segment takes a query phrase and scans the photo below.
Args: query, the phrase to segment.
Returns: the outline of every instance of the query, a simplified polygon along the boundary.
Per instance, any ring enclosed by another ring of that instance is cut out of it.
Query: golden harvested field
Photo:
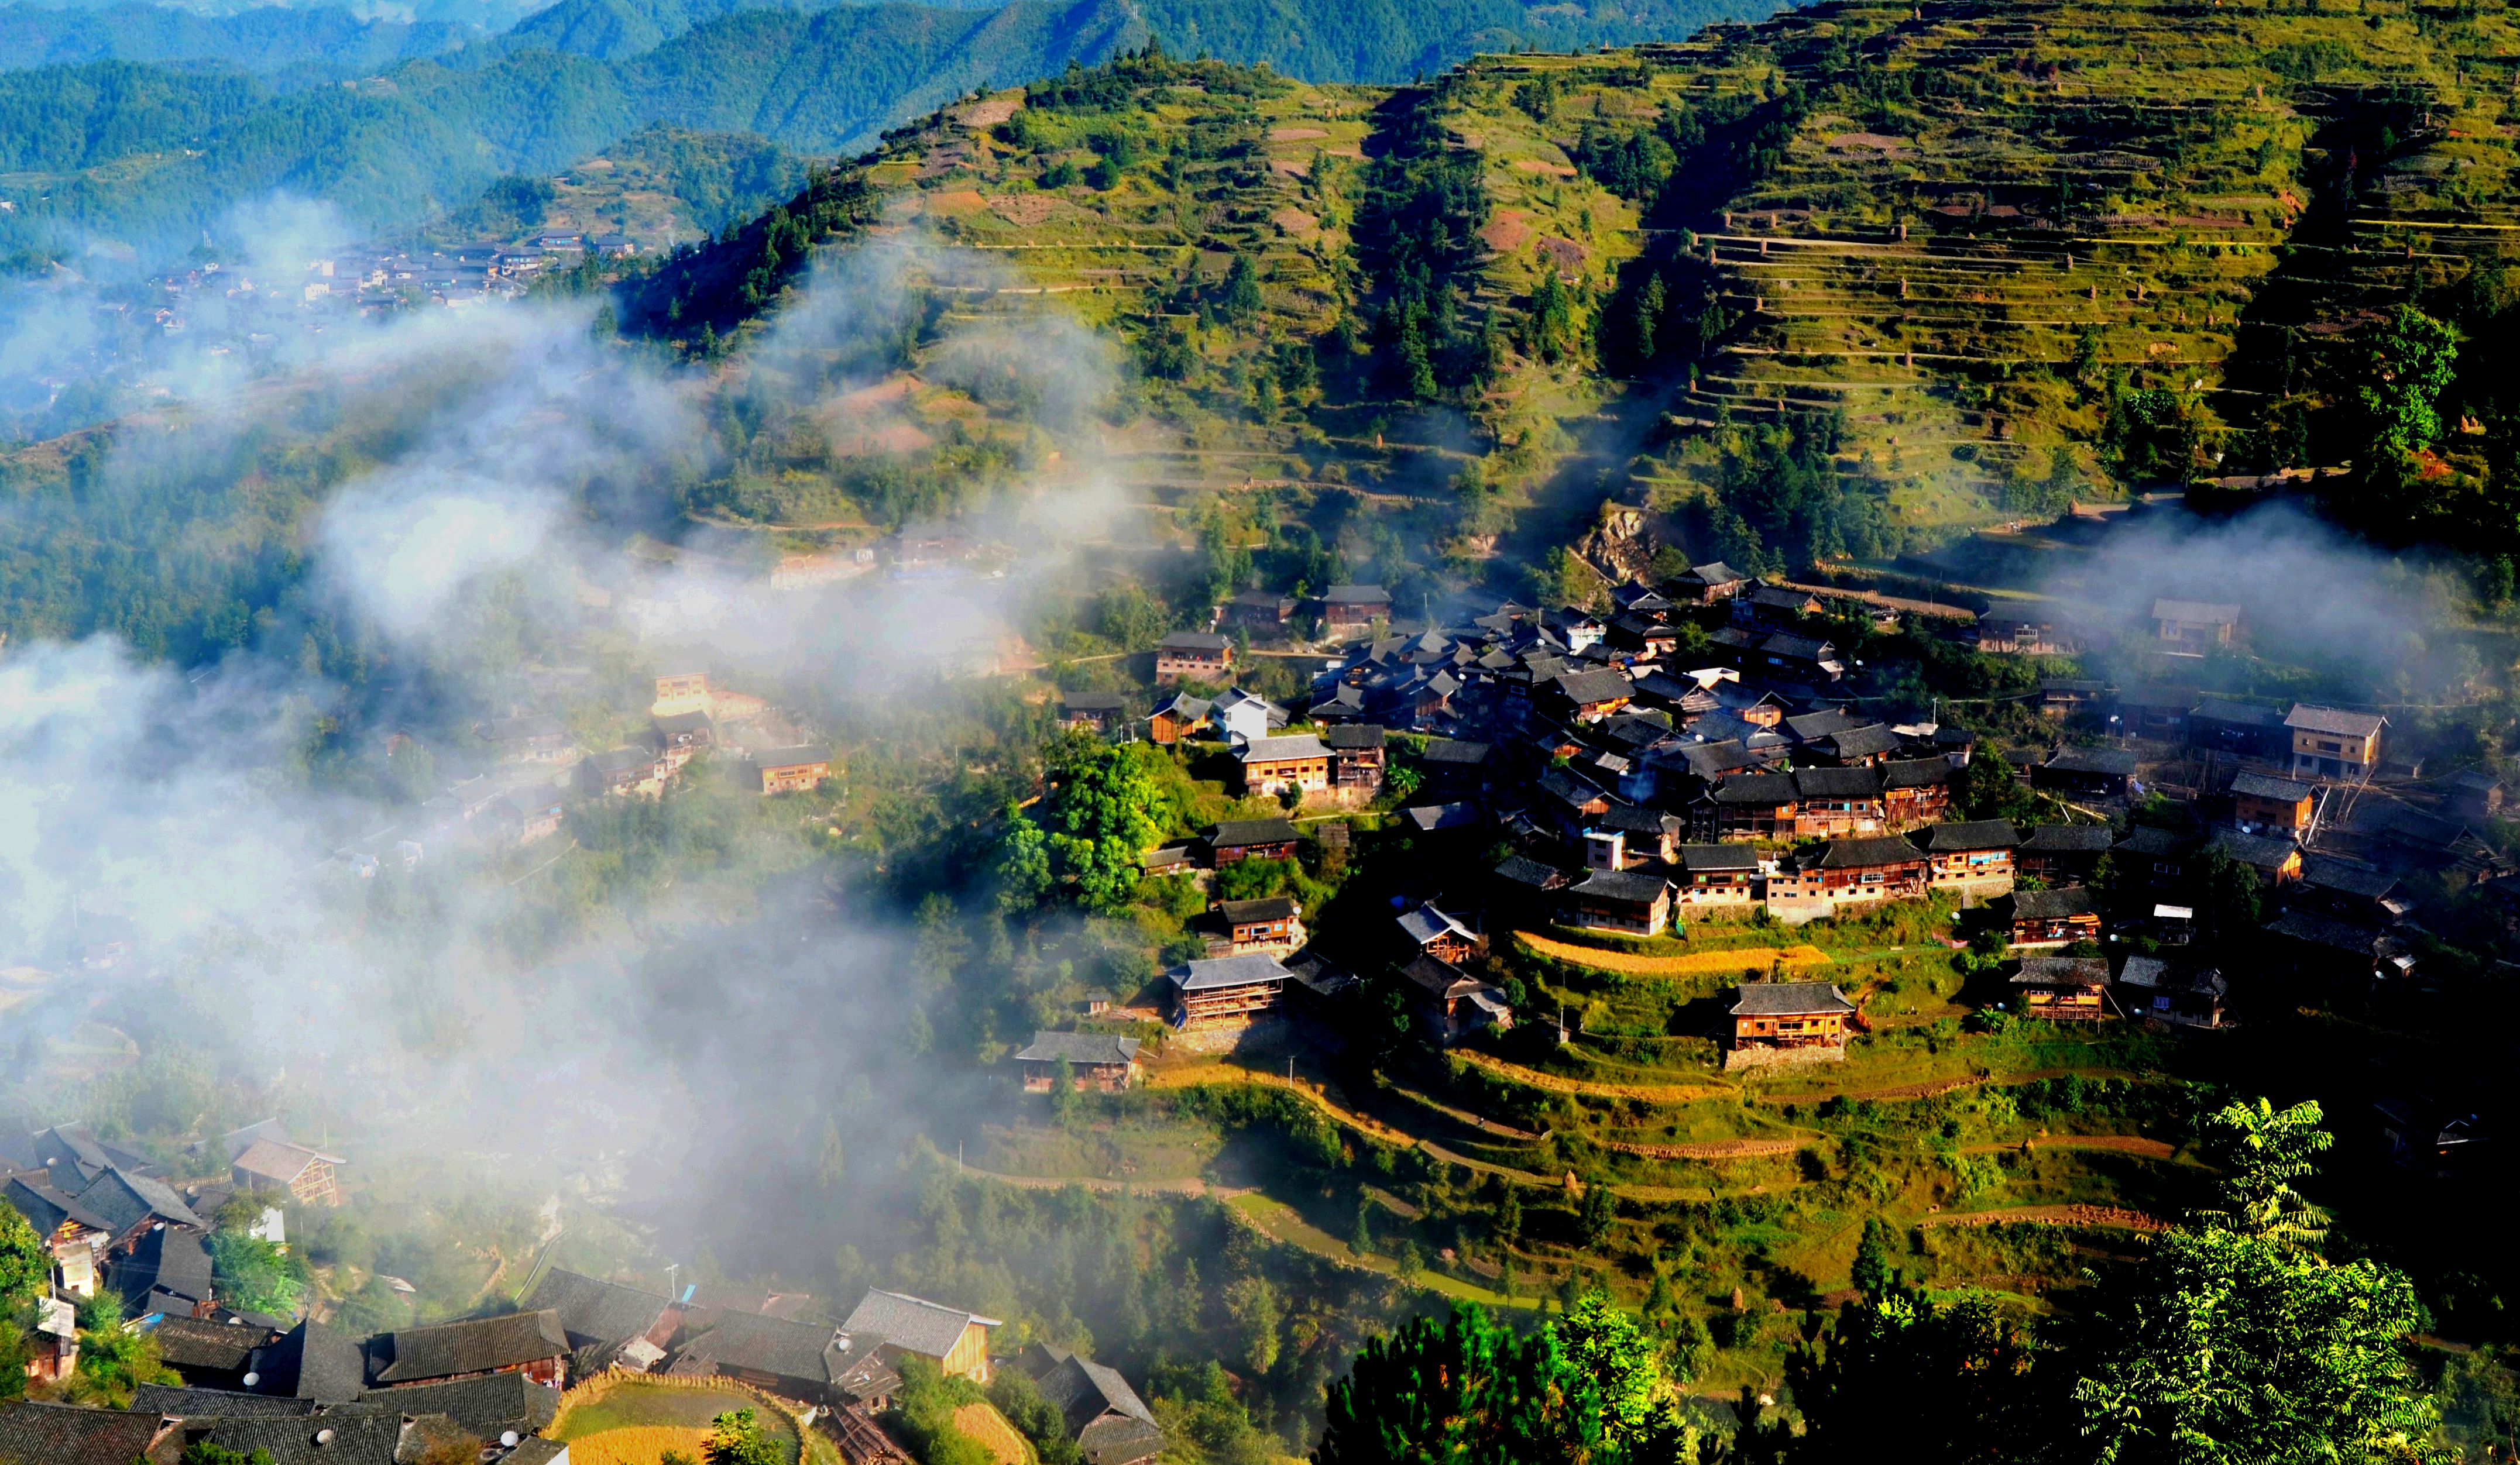
[[[995,1407],[985,1401],[962,1405],[954,1412],[953,1421],[958,1431],[981,1444],[1004,1465],[1027,1465],[1032,1458],[1031,1449],[1010,1423]]]
[[[1561,942],[1529,932],[1516,932],[1515,939],[1534,954],[1632,976],[1683,976],[1769,967],[1780,963],[1789,967],[1829,963],[1833,959],[1814,946],[1802,945],[1786,948],[1744,948],[1669,956],[1650,956]]]
[[[704,1458],[709,1433],[707,1429],[667,1426],[632,1426],[603,1431],[571,1441],[568,1447],[572,1465],[655,1465],[665,1451],[673,1449],[694,1460]]]

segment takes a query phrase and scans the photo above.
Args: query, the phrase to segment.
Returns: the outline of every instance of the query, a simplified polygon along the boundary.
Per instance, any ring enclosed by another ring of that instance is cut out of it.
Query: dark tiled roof
[[[2243,772],[2235,777],[2230,785],[2230,792],[2286,804],[2295,804],[2313,797],[2315,791],[2312,785],[2254,772]]]
[[[538,1310],[400,1330],[375,1338],[371,1346],[379,1362],[372,1379],[377,1384],[419,1382],[523,1364],[567,1354],[571,1348],[556,1311]]]
[[[2262,869],[2276,869],[2298,856],[2298,847],[2291,840],[2252,835],[2228,828],[2216,830],[2210,845],[2241,863]]]
[[[131,1465],[142,1460],[166,1425],[159,1415],[21,1400],[0,1407],[0,1459],[29,1465]]]
[[[218,1390],[148,1384],[137,1386],[129,1408],[136,1413],[155,1413],[181,1418],[308,1415],[323,1406],[318,1400]]]
[[[2287,728],[2341,736],[2369,737],[2387,724],[2385,718],[2375,714],[2299,703],[2282,721]]]
[[[1900,742],[1899,735],[1885,726],[1873,725],[1831,734],[1821,740],[1835,756],[1846,759],[1876,756],[1896,749]]]
[[[1469,740],[1438,739],[1430,741],[1418,756],[1419,763],[1445,765],[1473,765],[1485,763],[1493,747],[1489,743]]]
[[[1297,913],[1296,903],[1289,897],[1277,896],[1245,901],[1220,902],[1220,913],[1228,924],[1240,924],[1290,919]]]
[[[2088,853],[2106,852],[2116,840],[2113,827],[2103,824],[2041,824],[2034,827],[2021,847],[2024,852],[2052,853]]]
[[[2273,708],[2211,697],[2202,698],[2191,710],[2190,716],[2199,719],[2264,729],[2273,729],[2283,726],[2282,714]]]
[[[561,1391],[539,1384],[524,1373],[513,1371],[472,1378],[395,1387],[368,1393],[360,1405],[408,1415],[443,1414],[481,1439],[494,1440],[505,1430],[528,1435],[550,1424],[557,1414]]]
[[[83,1208],[109,1221],[108,1228],[118,1235],[147,1221],[157,1220],[203,1230],[208,1224],[196,1215],[162,1181],[129,1173],[115,1166],[96,1177],[77,1197]]]
[[[1210,959],[1197,959],[1174,970],[1172,978],[1177,987],[1185,993],[1255,985],[1285,980],[1288,974],[1277,959],[1265,954],[1248,954]]]
[[[1079,691],[1061,694],[1060,706],[1071,715],[1104,714],[1123,710],[1127,704],[1127,698],[1123,693]]]
[[[1906,863],[1921,863],[1925,856],[1904,836],[1891,835],[1863,838],[1842,839],[1829,842],[1820,863],[1822,868],[1855,868]]]
[[[267,1453],[274,1465],[393,1465],[401,1459],[419,1459],[420,1451],[401,1413],[373,1413],[357,1410],[328,1410],[310,1416],[215,1418],[203,1421],[207,1440],[249,1457],[258,1450]],[[452,1434],[450,1422],[440,1421],[440,1427]]]
[[[1495,872],[1499,878],[1538,890],[1548,890],[1562,887],[1569,881],[1567,875],[1557,868],[1520,855],[1510,855],[1496,867]]]
[[[1755,871],[1759,866],[1756,851],[1748,845],[1689,845],[1682,847],[1680,854],[1682,866],[1692,872],[1742,872]]]
[[[1253,821],[1229,821],[1218,823],[1208,836],[1211,848],[1230,848],[1296,842],[1301,836],[1291,823],[1281,818]]]
[[[190,1317],[167,1316],[152,1331],[158,1344],[162,1360],[171,1367],[243,1375],[254,1349],[266,1343],[268,1335],[263,1329],[242,1324],[227,1324]]]
[[[2264,927],[2270,933],[2366,956],[2371,954],[2376,937],[2374,932],[2349,923],[2300,910],[2291,910]]]
[[[1954,852],[2014,848],[2020,843],[2018,832],[2008,821],[1993,820],[1933,824],[1927,828],[1924,849],[1935,852]]]
[[[670,1304],[667,1297],[625,1285],[601,1280],[562,1268],[552,1268],[539,1279],[522,1306],[527,1310],[551,1310],[557,1313],[564,1333],[573,1344],[618,1344],[645,1335],[654,1326]]]
[[[334,1402],[356,1400],[363,1395],[366,1379],[366,1359],[361,1344],[327,1325],[309,1320],[296,1325],[281,1338],[256,1353],[252,1369],[260,1376],[253,1392]]]
[[[1329,728],[1323,732],[1322,739],[1326,745],[1334,750],[1350,751],[1382,748],[1385,742],[1386,730],[1378,724],[1359,724]]]
[[[1018,1062],[1056,1062],[1063,1059],[1073,1064],[1104,1066],[1124,1065],[1133,1061],[1142,1044],[1138,1039],[1105,1034],[1037,1031],[1030,1045],[1013,1055]]]
[[[2130,828],[2114,847],[2150,858],[2167,859],[2179,854],[2184,841],[2173,831],[2152,825],[2138,825]]]
[[[2326,856],[2314,856],[2306,861],[2303,879],[2310,886],[2372,900],[2382,899],[2398,887],[2398,878],[2371,867]]]
[[[2092,913],[2093,904],[2089,890],[2079,885],[2037,891],[2017,891],[2013,896],[2013,912],[2016,919],[2057,919]]]
[[[733,1309],[717,1310],[681,1348],[678,1359],[707,1364],[713,1369],[731,1368],[822,1384],[831,1382],[831,1361],[835,1354],[833,1329],[826,1325],[804,1323]]]
[[[1734,1015],[1773,1016],[1854,1012],[1856,1007],[1835,984],[1797,982],[1743,983],[1738,989],[1738,999],[1730,1011]]]
[[[2058,750],[2046,761],[2043,767],[2055,771],[2117,777],[2130,777],[2135,771],[2137,760],[2133,751],[2120,749],[2072,747]]]
[[[1808,742],[1854,729],[1861,725],[1842,710],[1830,708],[1786,718],[1783,725],[1797,740]]]
[[[2014,985],[2104,985],[2108,979],[2108,967],[2105,958],[2092,957],[2038,956],[2023,959],[2020,969],[2011,980]]]
[[[1376,585],[1348,584],[1330,586],[1322,598],[1327,604],[1343,605],[1389,604],[1391,597],[1383,587]]]
[[[1669,883],[1659,876],[1633,871],[1595,870],[1573,888],[1576,894],[1596,896],[1623,903],[1649,905],[1666,893]]]
[[[1808,768],[1795,770],[1791,776],[1793,785],[1801,796],[1808,799],[1870,799],[1878,796],[1881,790],[1880,779],[1870,768]]]
[[[74,1197],[68,1195],[45,1181],[19,1176],[11,1179],[0,1195],[27,1219],[39,1236],[50,1236],[68,1220],[98,1230],[112,1230],[107,1220],[86,1208]]]
[[[828,747],[817,745],[798,745],[764,750],[755,755],[753,762],[759,768],[767,770],[799,768],[817,764],[828,764],[831,756]]]
[[[1797,800],[1796,774],[1737,774],[1727,777],[1714,789],[1712,796],[1716,803],[1741,805],[1784,805]]]
[[[1210,633],[1173,632],[1162,637],[1156,644],[1158,650],[1222,651],[1232,644],[1227,637]]]
[[[1948,758],[1933,757],[1924,759],[1886,761],[1875,766],[1873,772],[1878,776],[1884,790],[1921,787],[1950,782],[1958,770]]]
[[[1580,705],[1613,701],[1633,695],[1633,686],[1626,673],[1610,669],[1570,674],[1559,678],[1557,685],[1568,699]]]
[[[903,1351],[930,1357],[942,1357],[951,1353],[970,1323],[997,1326],[994,1320],[907,1295],[871,1289],[844,1323],[842,1331],[853,1336],[870,1335],[881,1338]]]

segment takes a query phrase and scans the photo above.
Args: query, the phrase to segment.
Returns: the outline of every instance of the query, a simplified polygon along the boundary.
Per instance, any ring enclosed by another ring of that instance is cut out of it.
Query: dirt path
[[[1895,597],[1880,592],[1786,581],[1783,588],[1819,596],[1849,599],[1901,611],[1973,622],[1978,614],[1967,607],[1939,602]]]
[[[2166,1142],[2141,1136],[2128,1135],[2065,1135],[2034,1138],[2026,1142],[2031,1149],[2097,1150],[2137,1154],[2155,1159],[2168,1160],[2175,1156],[2177,1148]],[[2016,1143],[1971,1145],[1964,1147],[1967,1152],[1994,1152],[2020,1148]]]
[[[2129,1209],[2082,1204],[2061,1204],[2011,1208],[1976,1213],[1929,1215],[1917,1222],[1921,1225],[1983,1225],[2004,1223],[2031,1223],[2120,1228],[2150,1231],[2164,1229],[2167,1223],[2149,1215]]]
[[[1472,1066],[1500,1078],[1548,1091],[1587,1096],[1637,1099],[1652,1102],[1688,1102],[1708,1098],[1734,1096],[1738,1090],[1724,1086],[1666,1086],[1603,1084],[1564,1078],[1466,1049],[1457,1049],[1455,1054]]]
[[[1253,1187],[1222,1186],[1195,1176],[1159,1180],[1138,1180],[1078,1176],[1034,1176],[1004,1174],[966,1164],[964,1173],[1023,1188],[1053,1190],[1076,1186],[1100,1193],[1153,1193],[1211,1197],[1225,1201],[1251,1192]]]
[[[1274,1087],[1300,1094],[1335,1121],[1384,1142],[1408,1147],[1418,1143],[1415,1136],[1337,1102],[1319,1087],[1300,1080],[1291,1083],[1282,1075],[1225,1065],[1204,1065],[1173,1069],[1157,1065],[1148,1068],[1147,1085],[1152,1088],[1185,1088],[1210,1083],[1237,1083]]]
[[[1413,1088],[1393,1085],[1391,1091],[1440,1114],[1491,1135],[1523,1143],[1539,1143],[1548,1137],[1547,1133],[1525,1131],[1455,1106]]]
[[[1780,962],[1789,966],[1826,964],[1833,959],[1814,946],[1802,945],[1781,949],[1761,947],[1692,953],[1670,956],[1651,956],[1562,942],[1526,931],[1516,931],[1514,939],[1534,954],[1571,963],[1636,976],[1678,976],[1766,968]]]
[[[1602,1139],[1593,1140],[1599,1147],[1649,1158],[1688,1160],[1730,1160],[1790,1154],[1813,1142],[1809,1138],[1745,1139],[1663,1145]]]

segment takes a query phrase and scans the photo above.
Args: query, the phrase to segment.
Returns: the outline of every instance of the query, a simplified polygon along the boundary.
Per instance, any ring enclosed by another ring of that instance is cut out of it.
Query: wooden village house
[[[1013,1055],[1026,1092],[1052,1092],[1059,1064],[1065,1062],[1078,1088],[1111,1092],[1132,1088],[1141,1075],[1139,1039],[1102,1034],[1037,1031],[1030,1044]]]
[[[1402,976],[1412,985],[1412,999],[1430,1037],[1440,1045],[1448,1046],[1476,1030],[1491,1028],[1502,1031],[1511,1028],[1513,1015],[1497,988],[1431,954],[1418,954],[1402,967]]]
[[[2089,890],[2079,885],[2035,891],[2016,891],[2011,898],[2009,924],[2011,943],[2018,946],[2064,944],[2098,939],[2102,924]]]
[[[830,749],[814,744],[761,750],[752,760],[760,781],[760,791],[765,796],[812,790],[832,775]]]
[[[1166,974],[1173,994],[1173,1021],[1177,1027],[1186,1028],[1239,1024],[1277,1009],[1282,1000],[1289,973],[1277,958],[1262,953],[1192,960]]]
[[[1320,737],[1331,754],[1331,783],[1334,788],[1368,799],[1381,791],[1385,777],[1386,731],[1381,725],[1363,723],[1328,727]]]
[[[1233,643],[1220,634],[1182,631],[1170,633],[1156,643],[1153,677],[1158,685],[1174,685],[1186,679],[1215,684],[1224,681],[1230,673],[1233,660]]]
[[[1568,925],[1643,936],[1658,935],[1670,922],[1673,889],[1669,881],[1658,875],[1635,871],[1595,870],[1564,892],[1563,909]]]
[[[274,1138],[259,1138],[231,1159],[231,1176],[239,1190],[283,1190],[301,1203],[335,1207],[340,1204],[337,1171],[343,1158]]]
[[[2231,646],[2242,613],[2238,604],[2164,598],[2154,600],[2152,612],[2162,649],[2177,654],[2200,655],[2211,648]]]
[[[1290,788],[1307,795],[1329,788],[1332,759],[1330,751],[1318,735],[1310,733],[1254,738],[1235,751],[1242,796],[1273,796]]]
[[[1980,895],[2000,894],[2010,890],[2013,878],[2013,853],[2020,841],[2018,832],[2007,820],[1935,823],[1925,828],[1923,846],[1929,861],[1929,885],[1934,889]]]
[[[1298,903],[1288,896],[1275,896],[1251,900],[1218,902],[1211,916],[1218,930],[1208,938],[1210,955],[1245,954],[1259,952],[1280,956],[1290,953],[1307,940]]]
[[[1282,819],[1221,821],[1210,830],[1206,839],[1213,866],[1220,869],[1246,859],[1294,859],[1302,837],[1292,823]]]
[[[1409,955],[1424,954],[1455,965],[1469,960],[1486,950],[1487,940],[1430,903],[1423,903],[1394,919]]]
[[[1327,627],[1334,632],[1365,629],[1377,620],[1388,620],[1391,608],[1391,598],[1380,585],[1331,585],[1322,598],[1322,617]]]
[[[874,1338],[905,1354],[933,1361],[944,1374],[986,1386],[991,1376],[989,1338],[991,1330],[1004,1326],[1004,1322],[908,1295],[871,1289],[841,1325],[838,1341],[843,1348]]]
[[[2035,956],[2024,959],[2010,982],[2022,995],[2024,1014],[2042,1020],[2099,1020],[2104,1016],[2103,992],[2108,980],[2107,960],[2097,957]]]
[[[2291,777],[2334,783],[2363,780],[2378,767],[2380,738],[2387,721],[2379,715],[2305,704],[2295,706],[2283,721],[2291,732]]]
[[[1177,744],[1209,725],[1213,704],[1211,700],[1183,693],[1176,693],[1157,705],[1149,719],[1148,734],[1151,741],[1166,746]]]
[[[1756,903],[1762,871],[1756,851],[1744,845],[1691,844],[1679,850],[1678,903],[1683,910],[1691,912],[1747,912]]]
[[[516,1371],[552,1388],[565,1387],[571,1347],[555,1311],[514,1313],[399,1330],[378,1336],[369,1343],[371,1387],[449,1381]]]
[[[2100,859],[2108,854],[2116,836],[2112,825],[2096,824],[2045,824],[2034,826],[2015,852],[2015,864],[2019,873],[2055,885],[2080,884],[2089,879]]]
[[[2313,785],[2259,773],[2244,772],[2234,777],[2228,790],[2232,801],[2232,821],[2242,832],[2297,839],[2312,823],[2317,793]]]
[[[1727,1068],[1789,1061],[1842,1060],[1850,1024],[1858,1009],[1834,984],[1815,982],[1758,982],[1741,984],[1731,1010],[1732,1042],[1727,1057]]]

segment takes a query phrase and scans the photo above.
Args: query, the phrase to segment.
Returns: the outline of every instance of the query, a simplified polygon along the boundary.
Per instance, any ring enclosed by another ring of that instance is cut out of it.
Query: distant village
[[[2503,789],[2484,772],[2435,777],[2394,752],[2385,716],[2346,706],[2233,701],[2163,682],[2048,681],[2026,698],[2051,735],[2009,749],[1933,721],[1884,721],[1827,631],[1829,601],[1709,563],[1661,585],[1619,588],[1610,613],[1508,604],[1415,635],[1389,634],[1390,598],[1375,585],[1331,586],[1309,608],[1326,628],[1362,636],[1320,663],[1304,706],[1287,708],[1234,687],[1238,647],[1289,627],[1300,608],[1292,598],[1245,594],[1220,607],[1216,630],[1167,635],[1153,653],[1154,703],[1141,718],[1126,693],[1068,693],[1061,713],[1068,726],[1171,746],[1223,743],[1235,794],[1278,799],[1287,817],[1221,822],[1194,842],[1148,852],[1148,872],[1185,876],[1347,842],[1356,810],[1416,840],[1423,878],[1378,938],[1330,949],[1313,941],[1291,897],[1211,903],[1207,954],[1165,974],[1163,1016],[1181,1042],[1215,1049],[1282,1017],[1333,1043],[1335,998],[1361,978],[1394,972],[1437,1044],[1514,1022],[1501,991],[1474,971],[1495,933],[1554,925],[1629,939],[1685,937],[1694,924],[1764,918],[1790,925],[1942,897],[1957,910],[1949,944],[1998,932],[2019,1016],[2042,1021],[2128,1020],[2193,1032],[2232,1025],[2226,976],[2192,956],[2209,869],[2252,872],[2270,960],[2407,993],[2423,990],[2420,890],[2478,887],[2520,917],[2520,879],[2480,833],[2502,810]],[[1739,989],[1725,1062],[1735,1067],[1842,1058],[1860,1016],[1832,984],[1776,981]],[[2240,606],[2163,599],[2132,639],[2160,644],[2166,666],[2234,641]],[[1101,1088],[1127,1084],[1137,1059],[1105,1038],[1044,1032],[1019,1057],[1039,1089],[1056,1062]],[[1962,817],[1965,790],[1991,785],[2037,821]],[[1979,628],[1998,655],[2030,631],[2003,623]]]
[[[264,1450],[274,1465],[396,1465],[460,1459],[485,1465],[568,1465],[568,1443],[547,1436],[571,1390],[633,1378],[738,1392],[822,1435],[848,1465],[906,1465],[910,1457],[880,1424],[913,1358],[983,1385],[1001,1368],[1022,1371],[1063,1417],[1067,1434],[1092,1465],[1142,1465],[1162,1450],[1163,1436],[1147,1404],[1119,1373],[1072,1351],[1037,1344],[1004,1355],[993,1342],[1001,1321],[897,1291],[869,1290],[835,1322],[818,1319],[814,1298],[686,1285],[669,1294],[539,1264],[509,1309],[362,1337],[315,1319],[242,1311],[225,1298],[204,1243],[238,1195],[253,1197],[251,1234],[286,1246],[288,1217],[340,1204],[342,1157],[297,1142],[274,1120],[198,1145],[180,1180],[141,1155],[100,1140],[83,1126],[62,1126],[0,1143],[0,1196],[28,1219],[52,1263],[36,1310],[30,1384],[64,1381],[79,1360],[78,1304],[103,1292],[119,1297],[127,1330],[148,1335],[178,1383],[140,1383],[125,1409],[31,1399],[0,1405],[0,1459],[49,1465],[174,1465],[204,1441],[245,1457]]]

